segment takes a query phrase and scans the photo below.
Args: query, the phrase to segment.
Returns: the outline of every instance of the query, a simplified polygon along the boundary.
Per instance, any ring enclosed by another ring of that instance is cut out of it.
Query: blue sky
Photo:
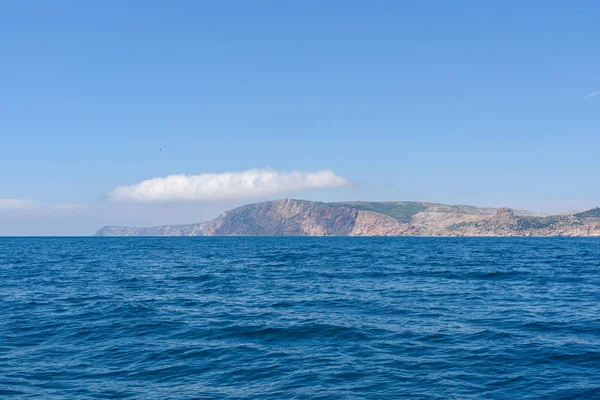
[[[76,1],[2,2],[0,17],[0,179],[0,199],[22,200],[27,207],[6,206],[0,213],[0,234],[89,234],[100,225],[196,222],[211,217],[226,208],[258,199],[293,197],[320,200],[413,200],[512,207],[548,211],[589,208],[600,204],[600,186],[596,181],[600,165],[600,96],[585,97],[600,89],[599,3],[594,1],[417,2],[387,1],[224,1]],[[191,201],[114,202],[110,195],[115,188],[175,174],[235,173],[258,168],[309,173],[328,169],[350,184],[224,198],[207,196]]]

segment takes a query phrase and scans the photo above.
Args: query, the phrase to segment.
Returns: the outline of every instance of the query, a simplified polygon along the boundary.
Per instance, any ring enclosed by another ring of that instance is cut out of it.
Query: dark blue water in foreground
[[[503,399],[600,398],[600,239],[489,238],[481,239],[435,238],[0,238],[0,398],[81,398],[334,399],[351,398],[478,398]]]

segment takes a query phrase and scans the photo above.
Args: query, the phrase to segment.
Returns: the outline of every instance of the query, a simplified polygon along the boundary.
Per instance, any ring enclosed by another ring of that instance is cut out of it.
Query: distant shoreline
[[[587,237],[600,236],[600,208],[579,212],[552,214],[546,214],[522,210],[461,205],[448,205],[424,202],[344,202],[328,203],[289,199],[282,199],[242,206],[228,211],[209,221],[185,225],[168,225],[145,228],[114,226],[106,226],[98,230],[93,236],[249,236],[287,237],[296,236],[345,237],[349,236],[398,237]]]

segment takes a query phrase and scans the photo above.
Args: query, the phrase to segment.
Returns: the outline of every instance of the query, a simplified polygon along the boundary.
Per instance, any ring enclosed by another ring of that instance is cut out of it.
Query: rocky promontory
[[[421,202],[349,202],[327,203],[288,199],[283,199],[247,205],[227,211],[210,221],[186,225],[170,225],[146,228],[106,226],[96,231],[95,236],[600,236],[600,208],[575,213],[545,214],[507,208],[492,208],[458,205],[449,205]]]

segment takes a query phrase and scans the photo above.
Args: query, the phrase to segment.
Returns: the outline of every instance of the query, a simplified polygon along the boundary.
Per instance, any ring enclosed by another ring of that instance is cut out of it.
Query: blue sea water
[[[600,398],[600,239],[583,238],[212,238],[0,238],[0,398],[289,399],[367,399],[424,398],[541,399]]]

